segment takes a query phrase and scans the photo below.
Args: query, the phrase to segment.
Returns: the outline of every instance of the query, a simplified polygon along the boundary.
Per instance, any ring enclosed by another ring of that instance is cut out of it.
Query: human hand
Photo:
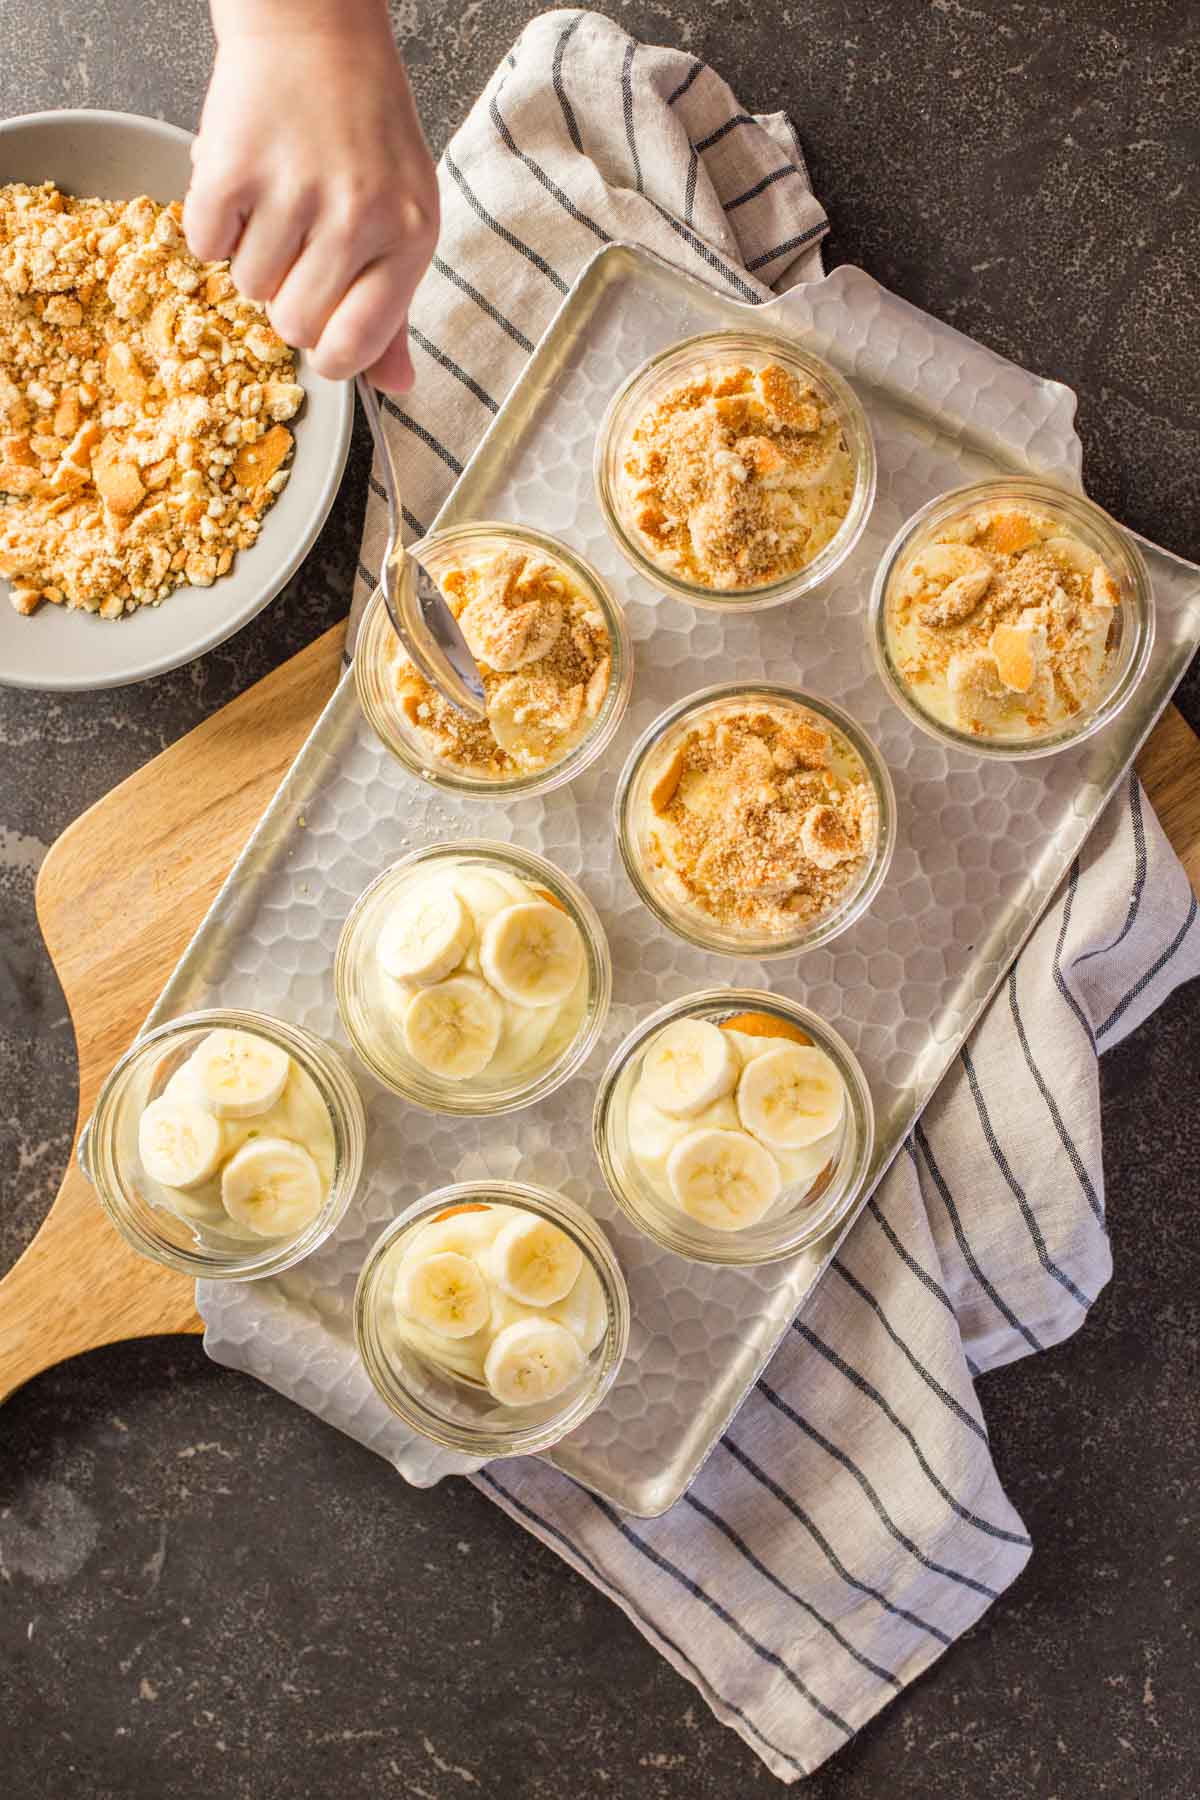
[[[437,244],[438,206],[436,177],[382,0],[211,0],[218,50],[193,152],[193,175],[184,206],[183,224],[192,253],[205,260],[229,259],[238,291],[265,303],[272,325],[288,343],[308,350],[318,373],[339,381],[366,369],[377,386],[401,393],[414,380],[406,330],[410,300]]]

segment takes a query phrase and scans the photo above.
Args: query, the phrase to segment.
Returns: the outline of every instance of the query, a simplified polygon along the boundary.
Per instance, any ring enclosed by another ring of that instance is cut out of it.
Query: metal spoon
[[[480,674],[455,618],[433,580],[412,551],[405,551],[401,535],[402,520],[399,481],[391,447],[384,431],[377,395],[365,375],[356,376],[356,387],[372,435],[387,498],[389,517],[389,531],[376,592],[381,591],[391,623],[413,663],[433,686],[463,714],[478,721],[486,716],[485,696]],[[347,636],[348,654],[352,651],[359,621],[353,608]],[[414,579],[406,584],[402,579],[406,555],[412,564]]]

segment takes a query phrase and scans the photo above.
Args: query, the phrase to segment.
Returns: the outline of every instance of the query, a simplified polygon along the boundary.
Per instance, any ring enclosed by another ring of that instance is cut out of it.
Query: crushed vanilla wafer
[[[49,184],[0,186],[0,568],[17,612],[30,615],[44,600],[114,618],[163,600],[182,583],[206,587],[230,570],[237,551],[255,543],[264,513],[287,482],[294,437],[286,425],[303,401],[293,354],[269,325],[263,307],[236,294],[227,263],[199,263],[183,241],[180,204],[163,207],[145,196],[126,202],[70,197]]]
[[[1103,558],[1059,520],[1015,506],[979,508],[946,522],[905,558],[889,585],[886,620],[894,665],[920,705],[945,723],[978,736],[1034,738],[1059,729],[1094,700],[1110,671],[1119,636],[1119,590]]]
[[[606,621],[596,605],[559,564],[514,546],[455,564],[436,578],[479,669],[485,692],[487,718],[476,723],[462,714],[422,677],[396,639],[391,654],[400,708],[441,763],[480,779],[507,780],[544,769],[562,760],[599,717],[609,687],[612,646]]]
[[[748,589],[771,584],[809,564],[836,534],[850,510],[857,477],[837,413],[822,395],[775,362],[758,369],[736,364],[717,364],[664,392],[635,425],[622,465],[622,511],[650,559],[689,583],[716,590]]]
[[[733,704],[683,727],[677,740],[664,742],[649,773],[649,815],[639,829],[650,876],[677,902],[700,911],[724,928],[750,935],[793,936],[836,907],[860,879],[877,837],[878,815],[874,790],[860,757],[842,735],[814,715],[769,706]]]

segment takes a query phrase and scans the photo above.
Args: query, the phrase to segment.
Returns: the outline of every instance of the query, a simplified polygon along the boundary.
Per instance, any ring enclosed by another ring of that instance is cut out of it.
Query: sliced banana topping
[[[667,1159],[667,1179],[674,1198],[683,1211],[698,1222],[716,1231],[729,1232],[743,1230],[760,1220],[778,1197],[783,1185],[779,1165],[764,1146],[742,1131],[702,1128],[690,1132],[675,1145]]]
[[[487,1282],[479,1264],[466,1255],[446,1249],[402,1266],[397,1276],[395,1292],[396,1303],[402,1312],[440,1336],[451,1339],[468,1337],[483,1329],[492,1314]]]
[[[284,1138],[254,1137],[247,1140],[225,1164],[221,1174],[221,1200],[230,1217],[256,1235],[269,1238],[295,1235],[317,1216],[325,1197],[324,1183],[314,1158],[303,1145]]]
[[[491,1266],[494,1278],[502,1289],[514,1298],[530,1306],[545,1307],[564,1299],[573,1288],[583,1266],[583,1252],[560,1227],[534,1213],[518,1213],[501,1228],[492,1245]]]
[[[391,1288],[397,1329],[413,1348],[446,1372],[490,1389],[502,1404],[517,1406],[550,1399],[577,1379],[608,1329],[608,1308],[598,1274],[570,1235],[549,1219],[517,1205],[475,1203],[449,1209],[416,1231],[400,1259]]]
[[[576,1335],[555,1320],[528,1317],[517,1320],[496,1334],[484,1360],[484,1380],[492,1395],[505,1406],[525,1406],[557,1398],[577,1380],[586,1366],[586,1355]]]
[[[142,1113],[138,1125],[139,1154],[145,1173],[154,1181],[187,1191],[209,1180],[219,1165],[223,1144],[221,1125],[213,1113],[187,1098],[175,1098],[164,1095],[149,1103]]]
[[[266,1112],[277,1102],[284,1091],[292,1061],[284,1049],[252,1033],[232,1028],[221,1028],[207,1034],[188,1061],[189,1078],[200,1103],[219,1118],[244,1119]]]
[[[547,901],[533,900],[506,908],[490,921],[480,943],[480,963],[483,974],[497,992],[517,1004],[535,1007],[559,1005],[570,996],[584,970],[584,949],[578,928],[569,916]]]
[[[682,1018],[666,1026],[652,1041],[644,1054],[639,1085],[646,1098],[663,1113],[676,1118],[693,1117],[731,1091],[736,1082],[741,1062],[729,1035],[707,1020]]]
[[[490,1063],[499,1042],[503,1018],[502,1003],[485,981],[466,973],[418,990],[410,999],[403,1017],[404,1044],[414,1060],[431,1073],[453,1081],[468,1080],[482,1073]]]
[[[833,1060],[818,1047],[787,1044],[753,1059],[744,1069],[737,1091],[738,1112],[743,1126],[765,1145],[782,1150],[801,1149],[834,1132],[842,1120],[845,1103],[845,1085]]]
[[[399,981],[434,984],[452,973],[462,961],[476,932],[473,917],[452,887],[447,882],[429,881],[407,891],[385,921],[376,944],[376,956],[386,972]]]

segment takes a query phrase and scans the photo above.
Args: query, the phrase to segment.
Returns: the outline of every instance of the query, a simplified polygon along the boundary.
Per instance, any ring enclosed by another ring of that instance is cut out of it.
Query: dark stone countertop
[[[775,1782],[611,1606],[462,1482],[412,1492],[384,1464],[263,1387],[208,1363],[198,1342],[158,1340],[100,1351],[34,1380],[0,1414],[0,1788],[18,1800],[387,1794],[505,1800],[615,1795],[718,1800],[773,1790]],[[1126,522],[1181,553],[1200,558],[1200,408],[1196,407],[1198,41],[1187,6],[1154,0],[932,0],[728,0],[714,7],[618,0],[609,9],[644,39],[681,42],[716,63],[748,107],[791,109],[834,226],[828,259],[857,261],[916,304],[1078,391],[1090,491]],[[1198,1435],[1196,1269],[1200,1015],[1192,989],[1105,1060],[1106,1168],[1117,1275],[1083,1332],[1064,1347],[987,1379],[983,1393],[1001,1474],[1037,1545],[1031,1566],[974,1631],[808,1784],[813,1800],[1114,1796],[1172,1800],[1199,1793],[1194,1502]],[[0,1269],[28,1242],[53,1193],[70,1146],[75,1100],[72,1031],[33,921],[32,884],[45,848],[84,806],[336,619],[346,605],[367,467],[361,430],[341,499],[314,552],[284,598],[214,654],[152,685],[86,698],[0,693]],[[148,8],[127,0],[5,0],[0,113],[90,103],[195,122],[211,52],[201,0]],[[433,144],[440,148],[529,12],[511,0],[461,9],[426,0],[392,0]],[[1200,725],[1200,681],[1193,670],[1181,702]]]

